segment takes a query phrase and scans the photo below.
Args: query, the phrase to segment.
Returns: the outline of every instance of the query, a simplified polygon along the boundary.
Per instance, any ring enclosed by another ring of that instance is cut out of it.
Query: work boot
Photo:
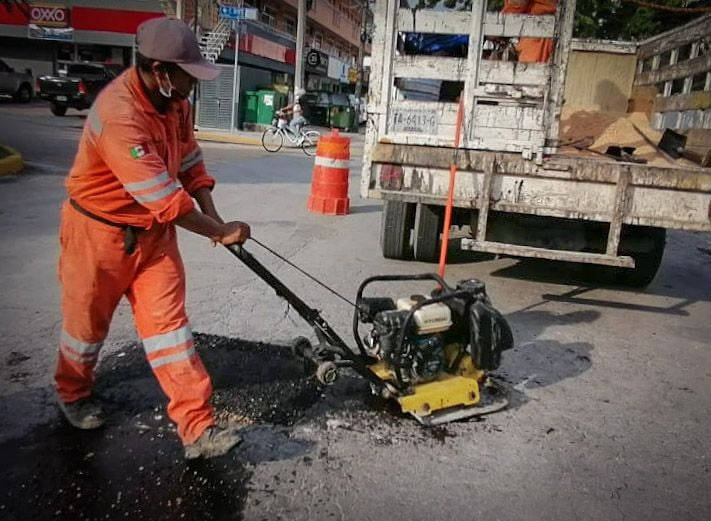
[[[227,429],[216,426],[212,426],[207,428],[199,438],[194,443],[185,446],[185,459],[191,460],[202,457],[206,458],[210,458],[224,455],[237,445],[242,442],[242,438],[234,428]]]
[[[71,403],[66,403],[59,399],[57,400],[60,409],[69,423],[73,426],[80,429],[89,430],[98,428],[104,425],[105,420],[103,410],[100,403],[91,397],[88,397]]]

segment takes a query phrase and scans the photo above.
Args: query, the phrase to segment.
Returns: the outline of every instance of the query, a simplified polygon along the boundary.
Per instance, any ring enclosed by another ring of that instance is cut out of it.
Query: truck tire
[[[403,260],[411,258],[411,253],[410,240],[415,218],[415,204],[396,201],[386,200],[384,203],[381,216],[381,229],[380,240],[382,252],[385,258]]]
[[[666,229],[662,228],[639,226],[625,226],[622,230],[620,240],[620,254],[631,256],[635,261],[635,269],[620,268],[615,270],[615,281],[626,286],[637,287],[644,287],[650,284],[654,278],[661,264],[666,242]]]
[[[65,105],[58,104],[55,102],[51,102],[50,107],[52,113],[56,116],[60,116],[60,117],[65,115],[67,111],[67,106]]]
[[[439,237],[441,226],[440,214],[435,206],[418,203],[415,218],[415,227],[414,256],[415,260],[422,262],[437,262],[439,259]]]

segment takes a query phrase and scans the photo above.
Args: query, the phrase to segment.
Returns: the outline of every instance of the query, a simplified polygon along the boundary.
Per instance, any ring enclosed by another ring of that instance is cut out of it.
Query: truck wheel
[[[381,218],[381,229],[380,240],[382,252],[385,258],[402,260],[411,258],[410,240],[415,218],[415,204],[396,201],[386,200],[384,203]]]
[[[436,206],[418,203],[416,213],[415,222],[414,258],[418,261],[423,262],[437,262],[439,258],[439,236],[441,227],[440,216]]]
[[[17,92],[15,96],[16,101],[23,103],[27,103],[31,101],[32,97],[32,89],[30,85],[25,83],[21,85]]]
[[[632,269],[622,268],[615,270],[615,281],[621,284],[634,287],[644,287],[652,282],[661,264],[666,241],[666,229],[661,228],[638,226],[627,226],[622,229],[620,241],[620,249],[621,255],[630,255],[635,261],[636,267]]]
[[[65,115],[67,111],[67,106],[65,105],[57,104],[56,102],[52,102],[50,106],[51,112],[56,116],[60,116],[60,117]]]

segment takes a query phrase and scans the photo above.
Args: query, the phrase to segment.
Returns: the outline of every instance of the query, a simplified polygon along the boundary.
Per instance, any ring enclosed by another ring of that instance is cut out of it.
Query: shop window
[[[61,61],[72,61],[74,57],[73,53],[74,51],[74,46],[71,44],[62,44],[57,47],[57,59]]]
[[[113,57],[112,48],[108,46],[96,45],[79,45],[78,47],[79,61],[96,62],[111,62]]]
[[[284,21],[286,32],[287,32],[292,35],[295,35],[297,30],[296,26],[296,22],[295,19],[287,16],[288,17],[284,17]]]
[[[262,9],[261,16],[261,21],[266,24],[272,27],[276,26],[276,21],[277,11],[272,7],[268,5],[264,5]]]

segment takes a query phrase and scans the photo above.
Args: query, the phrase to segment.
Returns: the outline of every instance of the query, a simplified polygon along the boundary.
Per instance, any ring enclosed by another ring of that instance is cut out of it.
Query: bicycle
[[[272,126],[264,131],[262,138],[262,144],[264,149],[268,152],[274,153],[279,151],[283,146],[285,137],[292,144],[301,148],[307,156],[314,156],[316,152],[316,146],[320,135],[319,131],[299,129],[298,133],[292,129],[285,118],[281,114],[277,113],[277,117],[272,120]]]

